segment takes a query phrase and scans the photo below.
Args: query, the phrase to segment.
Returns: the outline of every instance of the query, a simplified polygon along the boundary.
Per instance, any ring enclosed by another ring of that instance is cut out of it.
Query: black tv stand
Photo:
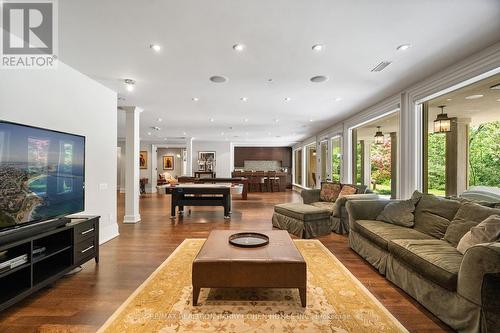
[[[48,231],[22,238],[12,242],[0,243],[0,253],[7,251],[6,257],[0,257],[0,262],[27,254],[27,261],[21,265],[5,270],[0,270],[0,311],[14,304],[44,287],[53,283],[67,273],[86,262],[93,259],[98,263],[99,259],[99,216],[75,216],[68,219],[65,225]],[[43,252],[34,255],[34,249],[44,248]]]

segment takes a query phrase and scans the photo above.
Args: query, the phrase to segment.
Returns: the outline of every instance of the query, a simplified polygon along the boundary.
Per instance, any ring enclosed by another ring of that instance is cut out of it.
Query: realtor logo
[[[57,62],[55,54],[57,43],[57,15],[56,0],[38,0],[32,1],[6,0],[1,3],[2,32],[1,45],[2,54],[1,65],[2,69],[11,68],[19,69],[22,68],[54,68]]]

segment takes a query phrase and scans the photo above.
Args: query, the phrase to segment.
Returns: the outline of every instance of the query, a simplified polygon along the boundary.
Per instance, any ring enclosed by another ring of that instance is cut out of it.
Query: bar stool
[[[252,192],[261,192],[262,189],[261,184],[261,179],[256,173],[252,173],[249,178],[249,191]]]
[[[267,173],[266,182],[266,187],[269,192],[279,192],[280,190],[280,181],[279,177],[276,177],[276,171],[270,171]]]

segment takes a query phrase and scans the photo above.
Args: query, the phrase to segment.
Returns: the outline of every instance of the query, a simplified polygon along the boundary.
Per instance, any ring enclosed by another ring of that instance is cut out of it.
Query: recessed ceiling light
[[[312,46],[312,50],[315,51],[317,51],[318,52],[323,50],[324,46],[323,44],[316,44]]]
[[[313,119],[309,119],[309,122],[313,122],[314,120]]]
[[[245,45],[244,44],[236,43],[238,44],[234,44],[232,48],[236,51],[238,52],[242,52],[245,48]]]
[[[188,134],[185,132],[182,133],[184,137],[185,136]]]
[[[135,87],[135,82],[136,84],[135,80],[131,79],[125,79],[124,82],[125,82],[127,91],[131,92],[133,91]]]
[[[481,94],[477,94],[475,95],[471,95],[464,98],[468,100],[478,99],[483,97],[485,96]]]
[[[328,78],[327,76],[319,75],[320,76],[315,76],[311,78],[310,79],[311,82],[318,83],[325,82],[329,79]]]
[[[157,120],[158,122],[162,122],[163,119],[162,118],[158,118]]]
[[[411,46],[411,44],[401,44],[403,45],[399,45],[396,49],[399,51],[403,51],[408,50]]]
[[[164,138],[165,141],[169,140],[167,139],[169,138]]]
[[[196,102],[200,100],[199,99],[198,97],[194,97],[193,96],[192,101]]]
[[[249,120],[250,119],[246,118],[245,117],[244,122],[248,122]]]
[[[337,102],[342,101],[342,97],[336,97],[335,100]]]
[[[279,120],[280,119],[276,118],[274,120],[275,123],[279,122]]]
[[[161,46],[158,44],[151,44],[150,47],[152,49],[156,52],[160,52],[161,50]]]
[[[290,97],[286,97],[284,100],[287,102],[288,102],[292,99]]]
[[[228,81],[228,79],[227,78],[223,76],[216,75],[214,76],[213,76],[209,78],[210,80],[211,81],[215,83],[224,83]]]
[[[244,102],[248,101],[248,98],[246,97],[241,97],[240,100]]]
[[[150,136],[153,134],[151,132],[147,132],[147,135]]]
[[[214,122],[215,121],[214,118],[210,118],[209,120],[210,122]]]

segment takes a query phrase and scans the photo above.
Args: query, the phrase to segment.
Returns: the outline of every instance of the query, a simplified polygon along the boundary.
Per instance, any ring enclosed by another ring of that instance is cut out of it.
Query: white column
[[[365,139],[363,143],[364,145],[364,156],[362,160],[364,164],[362,167],[364,171],[363,173],[364,177],[362,181],[364,185],[371,189],[371,141]]]
[[[151,144],[151,193],[157,193],[157,187],[158,173],[159,175],[157,163],[158,161],[157,150],[157,146],[153,144],[152,146]]]
[[[125,210],[124,223],[138,223],[141,219],[139,211],[139,198],[140,194],[139,189],[139,179],[140,175],[139,164],[140,142],[139,132],[140,116],[141,109],[134,107],[125,107],[126,117],[126,145],[125,168],[125,186],[126,190],[125,195]]]

